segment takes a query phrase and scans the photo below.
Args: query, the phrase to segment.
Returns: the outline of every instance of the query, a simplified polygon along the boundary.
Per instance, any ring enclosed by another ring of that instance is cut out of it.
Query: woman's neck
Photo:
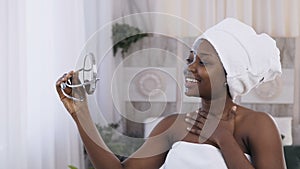
[[[217,115],[225,115],[223,114],[229,112],[230,109],[235,105],[236,105],[231,99],[228,95],[227,96],[221,97],[214,99],[210,99],[210,100],[202,98],[201,103],[201,108],[203,111],[211,113]]]

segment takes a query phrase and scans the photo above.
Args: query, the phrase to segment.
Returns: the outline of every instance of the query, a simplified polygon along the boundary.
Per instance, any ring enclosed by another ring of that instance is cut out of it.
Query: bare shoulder
[[[186,129],[187,125],[185,122],[185,114],[172,114],[163,118],[155,127],[152,131],[150,135],[151,138],[151,136],[164,135],[165,138],[168,139],[168,140],[171,146],[174,142],[175,142],[182,139],[187,135],[187,131]]]
[[[181,119],[184,119],[184,115],[180,114],[172,114],[170,115],[169,115],[163,118],[155,127],[151,133],[151,135],[154,135],[159,134],[163,132],[169,133],[177,127],[181,121],[184,121]]]
[[[264,168],[281,169],[285,168],[282,144],[280,135],[275,123],[272,117],[268,113],[256,111],[241,107],[239,112],[237,112],[236,121],[237,125],[236,127],[239,132],[244,136],[243,142],[246,143],[246,147],[252,158],[253,163],[255,168]]]
[[[277,128],[273,119],[272,116],[267,113],[263,112],[255,111],[247,108],[241,107],[241,110],[237,116],[237,117],[239,121],[238,121],[244,129],[248,131],[250,135],[255,134],[255,135],[264,134],[261,132],[265,132],[267,130],[277,130]]]
[[[245,108],[242,107],[240,112],[237,113],[238,123],[237,130],[240,130],[240,133],[243,133],[247,144],[248,149],[252,155],[255,155],[256,157],[263,156],[263,157],[267,156],[267,152],[277,152],[279,155],[282,154],[282,149],[281,138],[278,130],[274,120],[273,120],[272,116],[267,113],[263,112],[260,112],[252,110]],[[274,155],[269,155],[270,157]]]

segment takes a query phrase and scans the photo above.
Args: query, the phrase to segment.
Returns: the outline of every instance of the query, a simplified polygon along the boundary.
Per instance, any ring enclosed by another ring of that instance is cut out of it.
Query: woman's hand
[[[78,112],[83,112],[88,111],[88,106],[87,106],[85,89],[82,86],[80,87],[71,88],[67,87],[64,90],[63,88],[64,92],[70,96],[77,98],[83,98],[83,101],[76,101],[65,96],[62,91],[61,86],[63,83],[67,83],[68,80],[70,80],[73,85],[78,84],[80,84],[80,81],[78,77],[78,73],[72,71],[67,74],[65,74],[60,78],[57,80],[56,85],[56,89],[59,96],[59,97],[67,110],[73,118],[75,117]]]
[[[219,118],[214,115],[208,114],[210,113],[203,110],[202,110],[186,114],[186,119],[185,119],[187,123],[191,126],[186,129],[191,133],[199,136],[199,142],[202,143],[208,140],[212,142],[217,145],[221,145],[220,144],[224,137],[233,136],[234,132],[234,122],[236,114],[236,111],[237,107],[233,106],[228,113],[224,114],[222,118]]]

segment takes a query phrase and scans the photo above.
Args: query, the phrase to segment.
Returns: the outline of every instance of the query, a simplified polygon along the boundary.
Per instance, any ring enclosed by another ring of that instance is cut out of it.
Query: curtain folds
[[[6,0],[0,2],[1,19],[0,36],[1,36],[0,43],[1,50],[0,75],[2,79],[0,86],[2,94],[0,100],[1,106],[0,117],[0,168],[37,169],[42,169],[67,168],[68,165],[73,165],[83,169],[83,147],[80,141],[76,127],[68,114],[60,102],[55,90],[55,82],[63,73],[73,69],[77,58],[79,55],[85,40],[84,31],[84,25],[83,2],[79,0],[74,1],[70,0],[62,1],[57,0],[51,1],[21,0]]]
[[[265,1],[257,0],[191,0],[187,1],[179,0],[166,0],[162,2],[156,0],[156,5],[154,9],[157,12],[162,12],[178,16],[188,20],[194,24],[202,30],[205,30],[226,17],[234,17],[254,27],[257,32],[265,32],[275,37],[294,37],[299,36],[300,22],[299,10],[300,6],[299,1],[295,0],[263,0]],[[183,30],[182,35],[185,36],[198,36],[189,33],[188,30]],[[178,8],[174,8],[175,5]]]
[[[1,25],[0,37],[1,58],[0,67],[1,67],[0,76],[2,78],[0,86],[2,95],[0,99],[1,108],[0,113],[1,116],[0,121],[0,134],[1,132],[0,141],[0,168],[7,168],[8,161],[11,161],[9,167],[12,168],[22,168],[26,163],[26,155],[27,151],[25,146],[22,143],[26,142],[26,120],[22,119],[26,116],[26,108],[27,110],[25,95],[26,97],[26,90],[24,90],[27,81],[24,73],[27,66],[23,64],[26,58],[21,54],[25,52],[25,43],[24,16],[25,10],[21,7],[25,4],[21,2],[16,7],[16,1],[0,1],[0,5],[1,17],[0,21],[2,26]],[[21,87],[20,83],[24,84]],[[17,151],[10,151],[15,150]]]
[[[265,32],[275,37],[298,37],[300,33],[300,2],[295,0],[187,0],[151,0],[146,1],[132,0],[99,1],[95,0],[89,2],[81,0],[55,0],[49,1],[27,0],[1,0],[0,5],[0,52],[0,75],[2,79],[0,85],[1,94],[0,101],[1,106],[0,115],[0,169],[12,168],[23,169],[60,169],[72,165],[83,168],[83,148],[75,125],[58,99],[54,86],[57,79],[62,73],[74,69],[79,55],[87,37],[91,35],[100,27],[106,24],[112,18],[118,18],[132,13],[145,12],[159,12],[180,17],[191,23],[203,31],[226,17],[235,17],[246,23],[251,25],[259,32]],[[114,111],[113,103],[105,100],[111,95],[109,85],[101,89],[102,94],[98,99],[108,106],[102,110],[106,113],[107,121],[115,121],[119,118],[109,113]],[[164,21],[159,27],[165,26],[168,31],[180,31],[181,37],[197,37],[201,32],[191,31],[190,27],[184,28],[173,24],[171,19],[166,25]],[[113,57],[110,57],[100,72],[105,72],[104,82],[109,81],[115,68]],[[101,42],[111,46],[111,41],[107,42]],[[156,26],[154,22],[148,26]],[[86,25],[88,30],[84,30]],[[91,9],[91,11],[83,11]],[[110,13],[112,9],[114,13]]]

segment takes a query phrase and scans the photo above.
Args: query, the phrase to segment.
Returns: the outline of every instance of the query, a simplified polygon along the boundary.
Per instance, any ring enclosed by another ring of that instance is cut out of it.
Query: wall
[[[140,111],[144,111],[148,109],[152,106],[152,108],[161,106],[163,110],[161,113],[153,114],[154,117],[162,116],[176,112],[180,112],[182,113],[195,110],[198,106],[199,102],[187,100],[183,98],[178,98],[178,93],[177,95],[176,101],[156,102],[139,101],[137,100],[131,102],[127,100],[126,107],[126,112],[130,112],[136,115]],[[294,89],[293,103],[286,103],[278,101],[277,103],[269,103],[268,101],[257,103],[250,103],[244,102],[239,99],[238,102],[243,106],[259,111],[266,112],[275,117],[290,117],[294,118],[293,133],[294,144],[299,144],[300,137],[296,130],[298,125],[296,124],[297,112],[294,111],[297,102],[296,97],[299,97]],[[156,53],[152,52],[145,54],[140,53],[134,60],[134,56],[127,60],[124,65],[126,67],[156,67],[154,66],[163,67],[173,67],[181,70],[176,72],[181,75],[183,66],[184,65],[176,63],[176,59],[170,59],[170,56],[166,57],[163,53]],[[175,49],[178,47],[178,43],[169,39],[161,39],[153,37],[148,37],[133,45],[134,46],[128,51],[129,55],[144,48],[155,47],[154,43],[160,49],[178,54],[172,57],[179,58],[183,60],[189,51],[185,50],[180,53]],[[275,38],[277,45],[280,50],[281,56],[280,54],[283,69],[291,69],[295,71],[296,41],[296,38]],[[142,135],[143,131],[143,125],[139,123],[129,122],[126,127],[131,135]],[[195,38],[186,38],[185,41],[190,46]],[[176,83],[182,85],[181,79],[177,79]],[[296,84],[295,77],[292,78]],[[291,86],[297,88],[293,83]],[[294,71],[295,76],[298,74]],[[181,92],[178,90],[174,92]]]

